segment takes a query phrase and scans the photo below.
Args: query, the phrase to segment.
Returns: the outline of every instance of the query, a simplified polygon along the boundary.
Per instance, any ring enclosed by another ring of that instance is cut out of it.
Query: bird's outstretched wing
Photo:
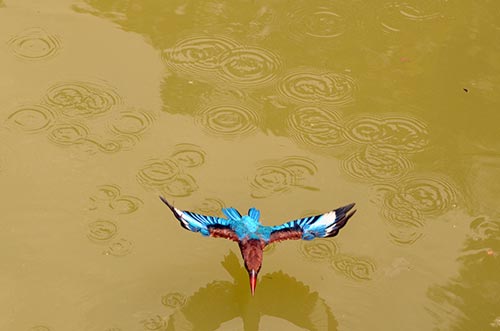
[[[355,210],[351,211],[355,204],[353,203],[320,215],[312,216],[292,221],[276,226],[272,227],[269,243],[292,239],[298,239],[311,240],[315,238],[333,237],[338,234],[339,230],[345,225],[355,212]]]
[[[172,205],[164,198],[161,195],[160,198],[170,209],[174,215],[180,222],[181,226],[186,229],[193,232],[199,232],[205,236],[220,237],[236,241],[238,241],[238,237],[230,225],[230,220],[213,216],[207,216],[188,211],[181,210],[176,208]]]

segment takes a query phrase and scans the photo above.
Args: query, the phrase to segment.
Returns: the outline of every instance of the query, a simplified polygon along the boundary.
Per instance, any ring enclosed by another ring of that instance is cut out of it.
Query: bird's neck
[[[263,258],[263,250],[266,245],[263,240],[255,239],[243,239],[239,244],[240,250],[246,266],[248,270],[256,270],[256,271],[260,270]]]

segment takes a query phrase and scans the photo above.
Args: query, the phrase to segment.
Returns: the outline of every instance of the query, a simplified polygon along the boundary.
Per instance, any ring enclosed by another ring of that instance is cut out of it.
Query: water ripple
[[[300,41],[304,40],[309,37],[324,39],[336,38],[345,33],[348,23],[345,17],[337,10],[328,6],[304,6],[288,15],[287,23],[292,37]]]
[[[118,141],[103,139],[99,137],[93,137],[91,138],[86,138],[80,141],[84,143],[83,147],[86,151],[90,152],[94,152],[96,149],[101,152],[108,153],[115,153],[121,151],[122,147]]]
[[[453,183],[444,177],[429,174],[426,176],[411,176],[400,179],[397,183],[393,184],[376,185],[375,187],[381,197],[382,203],[381,214],[391,227],[390,234],[393,241],[400,244],[412,244],[422,236],[422,230],[425,224],[426,219],[430,217],[435,217],[443,214],[458,204],[458,195],[455,187]]]
[[[408,153],[415,153],[423,150],[428,145],[428,130],[426,124],[417,119],[406,116],[385,116],[379,117],[366,115],[360,116],[346,122],[346,128],[344,132],[347,139],[357,143],[373,145],[377,146],[377,148]]]
[[[200,166],[205,163],[205,153],[199,146],[192,144],[179,144],[175,146],[175,150],[172,154],[171,158],[181,167],[191,168]]]
[[[144,330],[152,331],[159,330],[157,331],[162,331],[167,330],[167,322],[159,315],[154,316],[156,317],[152,317],[141,321],[142,325],[143,323]]]
[[[429,216],[436,216],[441,214],[455,206],[458,202],[458,198],[455,186],[445,178],[438,176],[413,176],[404,179],[401,183],[400,189],[395,194],[396,204],[412,206],[424,215]]]
[[[170,158],[164,159],[154,159],[149,161],[137,174],[137,179],[140,184],[147,188],[156,190],[163,194],[176,197],[183,197],[189,195],[198,189],[198,186],[195,179],[184,171],[202,165],[205,161],[205,152],[198,146],[190,144],[178,144],[175,148]]]
[[[161,301],[164,306],[172,308],[177,309],[185,305],[185,304],[187,300],[186,296],[178,292],[174,292],[166,295],[162,296]]]
[[[53,125],[56,118],[55,114],[48,108],[43,106],[37,105],[32,106],[25,106],[21,107],[15,111],[7,118],[6,125],[9,127],[15,128],[27,132],[34,133],[43,131],[49,129]]]
[[[470,225],[470,229],[472,230],[473,234],[473,238],[477,240],[483,240],[491,238],[492,239],[496,239],[500,238],[500,221],[496,220],[489,219],[484,217],[479,217],[473,221]]]
[[[261,86],[275,79],[281,68],[281,61],[279,57],[273,53],[265,49],[253,47],[242,47],[231,49],[221,55],[220,64],[220,72],[223,78],[234,84],[245,86]]]
[[[173,180],[179,175],[180,171],[179,167],[175,161],[169,159],[163,160],[153,159],[148,162],[147,165],[140,170],[137,176],[138,181],[143,185],[155,188],[160,188]]]
[[[443,10],[444,2],[440,0],[417,0],[409,0],[411,1],[399,2],[390,2],[385,4],[378,12],[378,20],[383,30],[390,33],[397,32],[408,29],[414,24],[422,23],[438,19],[442,16]]]
[[[48,138],[53,142],[57,144],[65,145],[69,145],[83,143],[87,137],[89,133],[89,129],[85,125],[77,123],[61,123],[54,125],[48,135]]]
[[[386,220],[392,225],[396,227],[400,227],[408,229],[420,230],[424,226],[423,217],[422,213],[417,209],[412,206],[398,204],[391,196],[387,196],[381,209],[381,213]]]
[[[51,331],[51,330],[48,326],[42,325],[37,325],[30,328],[30,331]],[[0,8],[2,3],[0,1]]]
[[[142,136],[152,125],[154,118],[152,114],[144,111],[132,109],[121,111],[114,111],[104,124],[110,129],[104,134],[94,134],[94,128],[101,129],[100,123],[96,122],[93,117],[109,112],[121,103],[120,97],[111,88],[101,85],[85,82],[67,82],[57,84],[48,89],[42,103],[38,105],[22,106],[8,116],[5,123],[6,127],[20,130],[29,133],[36,133],[46,131],[49,140],[59,145],[74,145],[86,153],[102,152],[107,153],[116,153],[122,150],[130,150],[135,146]]]
[[[299,250],[302,256],[308,260],[317,261],[330,261],[338,251],[338,247],[333,241],[329,240],[321,240],[308,241],[302,240],[299,245]]]
[[[40,28],[31,28],[20,33],[8,41],[8,44],[15,55],[20,58],[26,60],[42,60],[50,58],[56,55],[61,48],[60,40],[57,36],[49,34],[44,30]]]
[[[114,199],[109,203],[109,207],[115,212],[118,214],[130,214],[138,210],[143,203],[144,202],[140,199],[136,197],[132,196],[123,195]]]
[[[87,82],[63,82],[55,85],[48,89],[45,100],[47,104],[56,109],[63,115],[72,118],[90,118],[108,112],[112,107],[121,103],[120,97],[110,88],[108,87]]]
[[[98,186],[96,192],[89,197],[90,202],[89,211],[95,211],[104,212],[114,216],[119,215],[130,214],[138,210],[143,203],[143,201],[135,196],[127,195],[122,195],[119,185],[104,185]]]
[[[335,105],[343,105],[348,104],[354,101],[354,95],[356,88],[356,84],[353,78],[347,75],[328,72],[317,72],[313,71],[296,72],[288,74],[281,79],[278,88],[280,93],[284,96],[300,102]]]
[[[391,240],[393,242],[400,245],[411,245],[420,239],[423,235],[421,229],[410,227],[396,227],[391,229],[389,233],[389,237]]]
[[[252,133],[257,129],[259,118],[255,112],[247,108],[234,105],[218,105],[203,109],[197,113],[195,118],[197,123],[206,128],[208,132],[218,135],[230,137],[234,137],[246,135]]]
[[[304,106],[296,109],[290,114],[287,120],[287,126],[291,136],[300,143],[317,147],[325,148],[341,146],[347,143],[347,141],[342,133],[341,118],[336,112],[327,110],[314,106]]]
[[[180,174],[175,178],[161,187],[161,192],[167,195],[178,197],[185,197],[190,195],[198,189],[198,186],[195,179],[191,176],[187,174]]]
[[[89,229],[88,238],[91,240],[103,241],[108,240],[112,238],[117,234],[118,228],[113,222],[105,220],[101,220],[92,222],[88,225]]]
[[[98,186],[97,192],[90,197],[90,200],[94,202],[101,201],[109,201],[113,200],[119,196],[120,194],[120,188],[116,185],[100,185],[102,186]]]
[[[223,201],[219,199],[213,198],[206,198],[200,202],[199,206],[194,209],[195,212],[206,215],[211,215],[215,216],[221,214],[221,209],[225,207],[225,205]]]
[[[317,168],[315,164],[312,160],[302,157],[290,157],[283,159],[279,164],[288,170],[291,171],[295,179],[296,183],[299,183],[306,180],[311,176],[315,175]]]
[[[349,175],[353,178],[370,181],[377,181],[396,180],[406,175],[412,169],[413,165],[408,159],[401,155],[379,150],[376,148],[367,147],[353,154],[341,161],[341,168]]]
[[[362,281],[367,280],[371,280],[376,269],[375,264],[371,260],[364,258],[360,257],[356,257],[340,254],[334,256],[332,260],[331,265],[335,270],[352,279]]]
[[[153,116],[146,112],[138,110],[131,110],[118,113],[117,117],[109,123],[110,129],[115,133],[121,135],[128,135],[133,136],[138,138],[150,128],[154,120]]]
[[[163,54],[163,58],[166,64],[177,70],[196,72],[201,71],[210,71],[217,70],[220,66],[221,55],[240,46],[237,42],[225,37],[219,36],[197,36],[184,39],[179,41],[171,48],[164,50]]]
[[[291,157],[278,161],[267,162],[270,164],[258,168],[256,174],[252,180],[251,185],[252,192],[251,195],[255,198],[263,198],[272,195],[289,191],[295,187],[311,190],[318,190],[317,188],[307,185],[309,178],[315,175],[317,169],[313,161],[309,159],[300,157]]]
[[[108,255],[119,257],[125,256],[131,253],[133,247],[133,243],[126,239],[122,238],[119,239],[111,243],[108,247],[103,253],[103,254]]]
[[[119,146],[119,150],[132,150],[137,143],[140,137],[126,134],[117,134],[110,139],[113,143]]]

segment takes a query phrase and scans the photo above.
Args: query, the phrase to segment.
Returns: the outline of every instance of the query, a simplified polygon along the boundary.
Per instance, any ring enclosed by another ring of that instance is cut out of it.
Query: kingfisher
[[[257,281],[257,277],[262,265],[264,248],[270,244],[286,240],[312,240],[316,238],[335,237],[357,210],[352,210],[354,203],[318,215],[301,218],[275,226],[265,226],[260,223],[260,211],[255,208],[250,208],[247,215],[242,216],[235,208],[221,208],[226,218],[204,215],[176,208],[160,195],[161,200],[168,206],[183,228],[193,232],[199,232],[204,236],[224,238],[237,242],[239,246],[245,267],[249,275],[251,293],[254,297]]]

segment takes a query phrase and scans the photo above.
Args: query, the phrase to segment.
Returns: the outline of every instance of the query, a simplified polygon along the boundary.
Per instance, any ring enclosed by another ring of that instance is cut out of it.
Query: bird
[[[265,226],[260,223],[260,211],[253,207],[249,209],[247,215],[242,216],[236,208],[222,208],[222,213],[227,217],[209,216],[176,208],[162,196],[160,196],[161,201],[166,204],[182,227],[193,232],[199,232],[204,236],[229,239],[238,243],[245,267],[249,275],[251,295],[254,296],[257,282],[257,277],[262,265],[264,248],[270,244],[287,240],[312,240],[316,238],[326,238],[336,236],[357,210],[353,210],[355,202],[319,215],[305,217],[274,226]]]

